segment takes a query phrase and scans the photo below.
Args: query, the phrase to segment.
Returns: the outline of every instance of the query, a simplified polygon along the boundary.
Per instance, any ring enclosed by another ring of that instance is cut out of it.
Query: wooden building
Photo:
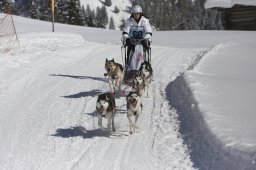
[[[256,6],[248,6],[240,5],[236,5],[230,8],[225,8],[223,11],[223,18],[224,28],[228,30],[256,30]]]
[[[241,0],[231,1],[228,0],[224,1],[207,0],[206,3],[206,8],[209,8],[220,11],[222,15],[222,21],[223,25],[226,30],[256,30],[256,0],[246,1]]]

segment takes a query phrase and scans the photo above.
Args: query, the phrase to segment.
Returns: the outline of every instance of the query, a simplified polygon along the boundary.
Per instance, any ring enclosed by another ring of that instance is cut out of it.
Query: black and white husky
[[[115,100],[112,94],[110,93],[105,93],[103,94],[98,95],[98,98],[96,104],[96,109],[98,113],[98,124],[100,128],[103,128],[102,122],[102,118],[104,118],[108,119],[108,122],[107,127],[110,128],[112,124],[112,131],[116,131],[116,129],[114,125],[114,119],[116,111],[116,107]]]
[[[133,134],[135,131],[135,129],[138,129],[137,121],[139,116],[142,112],[142,109],[143,107],[141,99],[138,93],[139,92],[135,92],[131,91],[126,97],[127,103],[127,116],[129,120],[130,128],[130,132],[128,133]]]
[[[152,67],[150,63],[146,61],[144,61],[141,65],[139,69],[141,75],[145,83],[145,91],[147,88],[147,95],[148,97],[148,93],[149,85],[151,82],[153,78],[153,71]]]
[[[142,76],[140,75],[142,74],[137,73],[139,74],[135,74],[133,78],[132,85],[132,91],[137,91],[139,94],[141,98],[142,96],[142,95],[145,89],[143,88],[145,88],[145,84]]]

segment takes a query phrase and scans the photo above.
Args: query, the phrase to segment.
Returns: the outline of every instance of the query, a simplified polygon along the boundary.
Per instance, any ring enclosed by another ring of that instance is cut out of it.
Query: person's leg
[[[130,59],[130,55],[132,50],[134,53],[135,49],[135,44],[134,46],[131,42],[131,40],[132,39],[128,38],[126,40],[126,46],[128,46],[127,53],[127,59],[126,64],[129,65]]]
[[[151,54],[150,49],[151,51],[150,42],[148,39],[143,39],[141,43],[143,47],[144,56],[144,60],[148,61],[149,63],[151,59]]]

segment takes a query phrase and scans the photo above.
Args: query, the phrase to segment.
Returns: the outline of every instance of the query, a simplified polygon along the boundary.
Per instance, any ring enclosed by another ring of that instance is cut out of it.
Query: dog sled
[[[145,61],[151,63],[151,49],[147,43],[148,48],[147,48],[148,50],[143,51],[142,39],[131,39],[131,43],[135,46],[134,50],[131,50],[129,56],[127,55],[128,47],[124,43],[121,47],[122,58],[123,64],[125,71],[124,79],[124,83],[128,83],[132,80],[133,76],[137,73],[140,67],[141,63],[142,63]]]

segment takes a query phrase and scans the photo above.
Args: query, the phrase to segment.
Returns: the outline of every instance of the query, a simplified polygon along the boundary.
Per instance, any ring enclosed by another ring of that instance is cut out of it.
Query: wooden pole
[[[54,0],[51,0],[51,4],[52,18],[52,32],[54,32]]]
[[[20,47],[20,45],[17,34],[16,30],[13,19],[12,14],[11,16],[12,22],[14,29],[16,37],[19,47]]]

